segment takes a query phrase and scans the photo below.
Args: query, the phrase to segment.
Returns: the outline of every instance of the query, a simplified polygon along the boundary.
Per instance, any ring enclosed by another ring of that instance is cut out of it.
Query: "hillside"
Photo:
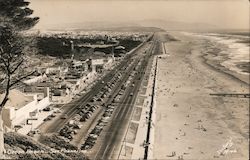
[[[70,145],[62,145],[62,144],[66,142],[60,141],[61,145],[55,149],[53,146],[49,147],[43,144],[33,140],[32,138],[13,132],[9,132],[4,135],[5,148],[7,155],[6,153],[7,158],[16,159],[25,159],[23,160],[32,159],[48,159],[46,160],[55,159],[62,159],[60,160],[66,159],[64,160],[77,159],[85,160],[88,158],[81,152],[76,151],[78,150],[74,150],[73,151],[74,147],[67,147]]]

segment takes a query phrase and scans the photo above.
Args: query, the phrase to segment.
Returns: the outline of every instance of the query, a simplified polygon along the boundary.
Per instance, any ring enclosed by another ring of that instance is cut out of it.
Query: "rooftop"
[[[10,90],[9,96],[9,100],[7,102],[5,106],[5,108],[10,107],[14,107],[15,109],[19,109],[31,102],[33,101],[33,96],[28,96],[18,90],[14,89],[12,90]],[[4,97],[4,94],[1,94],[0,97],[1,102]]]

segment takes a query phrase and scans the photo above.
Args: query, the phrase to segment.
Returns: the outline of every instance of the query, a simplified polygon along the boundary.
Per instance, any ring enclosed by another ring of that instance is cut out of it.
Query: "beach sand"
[[[247,160],[249,155],[249,99],[243,98],[214,96],[208,95],[211,93],[249,93],[249,88],[248,84],[241,81],[210,66],[205,63],[201,52],[207,44],[202,40],[190,35],[184,35],[180,33],[175,32],[169,33],[180,40],[165,43],[166,52],[167,56],[158,60],[157,85],[156,96],[156,121],[154,122],[155,130],[155,135],[153,145],[153,155],[154,159],[177,159],[183,157],[183,159],[222,159]]]

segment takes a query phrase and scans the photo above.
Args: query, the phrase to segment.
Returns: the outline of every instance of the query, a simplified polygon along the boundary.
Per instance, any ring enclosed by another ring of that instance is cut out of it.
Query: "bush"
[[[77,147],[67,142],[62,138],[58,137],[60,136],[53,135],[51,136],[45,136],[41,138],[44,140],[42,140],[44,144],[52,148],[59,149],[73,150],[77,150]]]
[[[12,159],[25,159],[23,160],[32,159],[41,160],[45,159],[50,160],[56,159],[67,160],[73,159],[71,160],[79,159],[84,160],[88,159],[82,152],[78,152],[68,153],[62,152],[56,151],[58,152],[52,152],[52,148],[49,147],[52,143],[54,146],[55,149],[58,144],[59,148],[59,150],[63,149],[68,150],[75,150],[78,148],[66,142],[62,139],[54,135],[50,137],[49,136],[43,137],[48,139],[47,140],[47,141],[51,140],[53,142],[48,144],[51,144],[47,146],[41,143],[35,141],[31,138],[14,132],[10,132],[5,134],[4,135],[5,149],[8,151],[19,151],[23,152],[19,154],[7,154],[7,157],[9,157]],[[25,151],[34,151],[34,153],[28,152]]]

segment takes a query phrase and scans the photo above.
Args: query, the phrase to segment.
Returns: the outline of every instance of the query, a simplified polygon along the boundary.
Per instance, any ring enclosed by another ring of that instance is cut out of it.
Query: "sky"
[[[29,0],[31,3],[29,7],[34,10],[34,15],[40,17],[40,21],[35,28],[40,29],[46,29],[57,26],[74,23],[83,23],[99,21],[116,22],[133,22],[150,19],[158,19],[170,21],[176,21],[192,23],[204,23],[230,29],[249,29],[249,9],[250,5],[248,0],[153,0],[104,0]]]

